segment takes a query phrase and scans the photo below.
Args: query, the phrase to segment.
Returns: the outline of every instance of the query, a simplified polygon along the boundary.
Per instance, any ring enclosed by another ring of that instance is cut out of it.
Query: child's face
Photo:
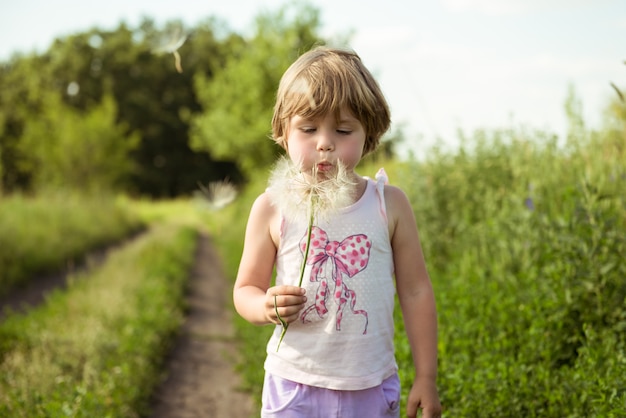
[[[290,157],[296,164],[301,164],[303,171],[310,172],[314,167],[321,173],[332,171],[336,168],[337,161],[341,161],[348,171],[352,172],[362,158],[366,135],[365,131],[361,123],[347,110],[342,110],[338,122],[334,114],[330,113],[316,119],[310,120],[297,115],[290,118],[287,140],[287,150]]]

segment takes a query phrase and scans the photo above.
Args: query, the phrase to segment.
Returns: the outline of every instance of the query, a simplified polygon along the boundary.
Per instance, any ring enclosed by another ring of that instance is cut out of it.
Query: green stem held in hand
[[[300,274],[298,286],[301,287],[302,285],[304,273],[308,257],[312,232],[313,220],[313,212],[311,209],[308,226],[307,233],[307,237],[303,260],[301,266],[300,270]],[[279,340],[276,351],[278,350],[287,330],[289,324],[284,321],[278,313],[278,309],[276,305],[276,295],[274,295],[274,302],[275,312],[277,316],[283,327]]]

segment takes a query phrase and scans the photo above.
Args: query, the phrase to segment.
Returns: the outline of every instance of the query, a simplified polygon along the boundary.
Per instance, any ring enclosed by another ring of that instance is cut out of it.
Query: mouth
[[[321,172],[326,173],[330,171],[334,170],[334,165],[331,163],[326,161],[322,161],[322,162],[317,163],[316,168],[318,172]]]

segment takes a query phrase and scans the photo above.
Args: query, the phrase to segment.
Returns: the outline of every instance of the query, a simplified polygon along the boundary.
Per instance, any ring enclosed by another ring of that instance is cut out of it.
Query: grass
[[[153,227],[150,232],[123,248],[110,255],[105,265],[87,275],[74,276],[67,291],[54,293],[46,303],[25,315],[10,316],[0,327],[0,417],[44,417],[55,416],[88,417],[144,417],[149,410],[149,398],[160,377],[162,361],[183,318],[183,293],[193,257],[197,233],[194,228],[169,223]]]
[[[127,201],[111,196],[83,196],[66,192],[48,192],[35,197],[15,195],[0,198],[0,295],[6,294],[15,287],[25,283],[36,274],[60,269],[72,260],[79,261],[82,256],[89,251],[118,241],[145,226],[140,219],[130,208]]]
[[[621,135],[589,133],[561,147],[539,133],[504,131],[478,134],[473,146],[454,155],[438,156],[423,164],[410,165],[411,181],[404,187],[411,192],[438,301],[440,324],[440,383],[443,402],[450,416],[553,417],[622,416],[626,411],[626,368],[623,354],[626,319],[626,290],[624,286],[626,243],[626,155]],[[408,367],[410,359],[405,354],[399,358],[403,369]],[[397,343],[401,350],[406,343],[400,339]]]
[[[623,131],[581,132],[562,147],[548,134],[520,130],[480,132],[453,154],[434,151],[420,162],[385,161],[360,167],[360,173],[372,175],[384,164],[392,182],[406,191],[414,208],[431,277],[435,288],[439,314],[440,393],[446,416],[519,417],[626,417],[626,261],[626,150]],[[38,252],[58,254],[75,247],[74,254],[83,252],[104,233],[89,229],[108,229],[107,217],[121,216],[122,235],[141,223],[153,225],[149,233],[111,256],[105,265],[87,275],[75,276],[67,291],[55,293],[45,304],[26,315],[13,315],[0,325],[0,416],[22,417],[67,416],[141,416],[149,413],[148,399],[159,376],[162,358],[183,317],[182,297],[199,227],[211,231],[229,278],[234,281],[242,249],[245,224],[251,203],[266,185],[264,173],[245,189],[235,204],[213,213],[183,201],[162,202],[118,200],[74,202],[68,198],[41,200],[16,196],[0,203],[0,248],[44,259]],[[255,327],[236,316],[235,323],[245,364],[238,366],[245,379],[245,387],[260,403],[266,342],[273,327]],[[405,400],[412,379],[410,350],[397,313],[396,351]],[[75,234],[91,238],[74,245],[74,230],[88,229]],[[15,259],[4,255],[2,272]]]

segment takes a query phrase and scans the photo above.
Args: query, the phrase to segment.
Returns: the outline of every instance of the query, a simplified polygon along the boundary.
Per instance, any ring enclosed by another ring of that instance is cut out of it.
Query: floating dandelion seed
[[[73,81],[68,84],[66,91],[69,96],[75,96],[79,93],[80,89],[80,85],[77,82]]]
[[[212,210],[218,210],[223,208],[234,201],[238,193],[236,188],[233,184],[226,180],[221,181],[211,182],[206,187],[199,183],[198,184],[200,190],[197,191],[193,194],[196,199],[202,206],[207,207]]]
[[[183,72],[181,61],[181,57],[178,50],[184,44],[187,39],[187,34],[183,33],[182,28],[176,28],[176,30],[170,34],[162,37],[161,41],[158,46],[153,49],[153,53],[154,52],[158,54],[167,53],[173,53],[175,60],[175,67],[179,74]]]
[[[308,257],[313,226],[315,219],[327,219],[338,210],[351,204],[354,198],[353,193],[356,183],[349,177],[344,165],[338,162],[335,172],[320,179],[315,167],[310,175],[304,173],[299,165],[295,165],[292,161],[285,157],[278,161],[270,176],[268,192],[272,204],[280,210],[282,216],[294,221],[307,221],[306,243],[301,266],[298,286],[301,287]],[[276,296],[274,296],[274,306],[277,317],[283,327],[276,350],[278,350],[287,330],[289,324],[281,318],[276,305]]]

